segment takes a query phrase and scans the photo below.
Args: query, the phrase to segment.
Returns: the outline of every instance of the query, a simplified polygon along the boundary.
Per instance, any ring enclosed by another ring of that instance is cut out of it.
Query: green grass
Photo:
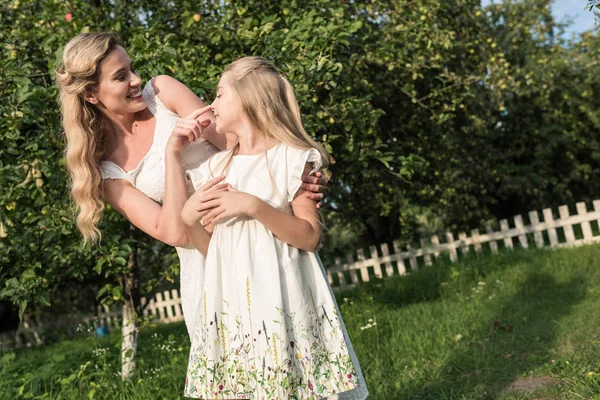
[[[576,249],[512,251],[493,256],[468,257],[455,264],[439,263],[404,277],[389,278],[368,284],[360,290],[340,294],[338,300],[361,364],[373,399],[600,399],[600,324],[600,246],[587,246]],[[140,342],[139,373],[131,382],[123,383],[118,378],[118,331],[106,340],[81,339],[5,354],[0,361],[0,399],[36,398],[67,399],[178,399],[182,394],[189,345],[184,326],[180,324],[145,327]],[[527,392],[514,392],[509,389],[512,384],[527,378],[543,378],[552,384]]]

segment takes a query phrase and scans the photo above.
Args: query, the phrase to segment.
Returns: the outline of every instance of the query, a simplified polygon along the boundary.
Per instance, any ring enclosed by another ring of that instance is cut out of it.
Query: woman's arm
[[[133,186],[128,182],[122,179],[107,179],[103,181],[103,199],[134,225],[141,230],[154,238],[171,246],[182,247],[189,243],[189,239],[183,226],[179,221],[179,217],[173,220],[170,216],[169,207],[162,207]]]
[[[180,217],[183,206],[189,197],[188,190],[181,161],[181,152],[188,144],[201,137],[204,128],[207,128],[196,118],[206,112],[206,108],[194,111],[187,117],[178,120],[168,140],[165,152],[165,194],[162,206],[156,203],[126,181],[120,179],[116,180],[108,179],[103,181],[102,191],[104,199],[120,213],[137,227],[158,240],[173,246],[185,246],[189,241]]]
[[[184,225],[188,235],[194,247],[206,256],[214,227],[214,224],[208,224],[203,227],[200,223],[203,217],[207,214],[209,210],[205,208],[204,199],[207,195],[225,190],[230,185],[219,183],[225,178],[222,176],[211,180],[199,187],[197,191],[187,200],[182,209],[181,214],[181,219]]]
[[[179,81],[167,75],[159,75],[152,80],[155,92],[166,107],[170,110],[179,115],[187,115],[197,109],[206,107],[206,104],[193,92],[189,88]],[[216,132],[214,114],[210,110],[200,117],[201,120],[210,119],[211,124],[203,133],[203,137],[220,150],[233,147],[235,143],[235,139],[226,135],[222,135]]]

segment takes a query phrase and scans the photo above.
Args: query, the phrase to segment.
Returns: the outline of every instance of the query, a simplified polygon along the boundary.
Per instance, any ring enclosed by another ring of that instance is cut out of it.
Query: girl
[[[328,162],[328,154],[304,131],[297,102],[290,85],[268,61],[258,57],[247,57],[236,61],[227,68],[219,83],[216,99],[211,106],[215,116],[217,133],[237,136],[237,144],[230,150],[215,155],[196,169],[187,172],[197,190],[184,205],[181,216],[191,241],[206,257],[205,280],[192,340],[185,391],[187,397],[208,399],[318,399],[322,398],[365,399],[368,392],[322,264],[315,251],[320,241],[320,228],[316,205],[299,194],[302,173],[319,169]],[[211,187],[208,183],[212,177],[224,175],[227,187]]]

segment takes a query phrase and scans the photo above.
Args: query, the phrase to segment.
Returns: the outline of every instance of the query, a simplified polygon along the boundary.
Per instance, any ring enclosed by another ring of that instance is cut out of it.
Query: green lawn
[[[512,251],[499,254],[467,258],[455,264],[439,263],[402,278],[391,278],[369,284],[361,290],[341,294],[338,300],[370,389],[372,399],[600,399],[600,246],[586,246],[579,249]],[[123,383],[118,378],[118,331],[106,340],[80,339],[3,355],[0,360],[0,399],[38,398],[69,399],[177,399],[182,393],[189,346],[184,326],[180,324],[145,327],[140,341],[139,374],[131,382]]]

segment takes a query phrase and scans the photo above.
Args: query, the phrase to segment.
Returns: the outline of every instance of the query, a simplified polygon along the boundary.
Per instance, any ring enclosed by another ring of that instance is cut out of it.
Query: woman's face
[[[95,91],[91,94],[98,107],[114,114],[120,115],[134,113],[144,110],[147,106],[142,96],[141,79],[133,67],[132,62],[124,48],[120,46],[118,46],[108,54],[100,64],[99,68],[100,72],[100,77],[98,85]]]
[[[216,118],[216,131],[221,134],[230,133],[236,133],[241,126],[243,118],[242,110],[233,95],[233,91],[230,84],[229,73],[224,73],[221,78],[218,85],[215,99],[211,105],[211,109],[212,109]]]

